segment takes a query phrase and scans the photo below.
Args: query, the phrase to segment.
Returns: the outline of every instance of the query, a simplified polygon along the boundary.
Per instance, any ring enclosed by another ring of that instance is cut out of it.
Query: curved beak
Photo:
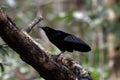
[[[37,26],[39,27],[37,28],[44,29],[44,27],[42,26]]]
[[[42,26],[38,26],[38,28],[42,28]]]

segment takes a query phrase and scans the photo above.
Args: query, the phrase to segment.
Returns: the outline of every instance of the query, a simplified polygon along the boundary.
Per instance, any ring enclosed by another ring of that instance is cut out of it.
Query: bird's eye
[[[46,28],[47,30],[49,29],[47,28]]]
[[[50,28],[46,27],[44,29],[48,30]]]

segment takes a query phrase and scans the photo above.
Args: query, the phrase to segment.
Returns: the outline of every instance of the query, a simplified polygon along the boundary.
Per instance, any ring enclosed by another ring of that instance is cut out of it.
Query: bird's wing
[[[64,41],[65,41],[73,43],[84,44],[86,44],[84,41],[79,38],[76,37],[72,35],[70,35],[66,37],[65,36]]]
[[[84,41],[79,38],[76,37],[72,35],[70,35],[64,38],[65,43],[69,44],[69,47],[73,48],[72,49],[84,52],[87,52],[91,50],[91,49]]]

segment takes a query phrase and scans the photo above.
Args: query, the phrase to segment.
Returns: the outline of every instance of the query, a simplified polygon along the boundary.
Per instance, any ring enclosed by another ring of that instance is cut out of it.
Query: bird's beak
[[[45,27],[39,26],[38,27],[38,28],[43,29]]]

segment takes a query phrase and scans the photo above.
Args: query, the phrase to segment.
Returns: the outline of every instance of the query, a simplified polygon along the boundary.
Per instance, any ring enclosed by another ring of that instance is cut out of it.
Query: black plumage
[[[49,27],[41,27],[39,28],[43,29],[47,36],[50,41],[58,48],[63,52],[65,51],[72,52],[75,50],[77,51],[86,52],[90,51],[91,49],[84,41],[77,37],[71,34],[67,33],[64,32],[59,30],[55,30]]]

